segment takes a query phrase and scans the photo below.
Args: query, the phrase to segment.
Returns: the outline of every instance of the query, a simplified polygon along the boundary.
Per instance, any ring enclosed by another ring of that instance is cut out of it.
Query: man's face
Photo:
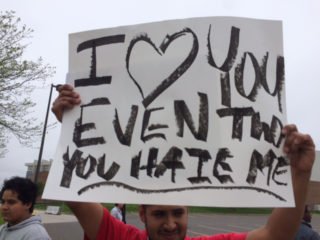
[[[5,190],[2,195],[0,210],[1,208],[1,213],[3,220],[9,223],[9,225],[14,225],[30,217],[29,208],[31,207],[31,203],[25,204],[21,201],[18,199],[18,195],[16,192],[9,190]]]
[[[173,206],[151,205],[145,206],[140,206],[139,214],[141,219],[145,224],[146,230],[148,234],[150,240],[183,240],[186,234],[188,221],[188,211],[187,207],[183,206]]]

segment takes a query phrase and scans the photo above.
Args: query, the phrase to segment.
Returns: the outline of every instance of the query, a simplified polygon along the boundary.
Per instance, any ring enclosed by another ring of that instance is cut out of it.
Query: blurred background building
[[[41,162],[38,175],[38,183],[40,183],[45,184],[45,183],[47,179],[50,168],[53,160],[46,160],[42,159]],[[38,160],[35,160],[31,163],[26,163],[25,166],[27,167],[26,178],[33,180],[35,179],[35,177],[37,165]]]

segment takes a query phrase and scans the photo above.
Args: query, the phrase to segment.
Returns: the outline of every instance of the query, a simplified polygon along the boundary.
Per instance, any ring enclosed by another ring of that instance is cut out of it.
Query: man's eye
[[[159,218],[164,216],[165,214],[165,213],[161,211],[157,211],[153,213],[153,216]]]
[[[178,209],[173,211],[174,216],[179,217],[181,216],[186,212],[182,209]]]
[[[7,204],[12,205],[16,204],[17,201],[13,200],[9,200],[8,199]]]

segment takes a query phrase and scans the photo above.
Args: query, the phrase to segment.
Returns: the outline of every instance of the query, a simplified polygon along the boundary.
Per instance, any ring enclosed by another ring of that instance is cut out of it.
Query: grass
[[[211,213],[232,214],[269,214],[271,213],[271,209],[265,208],[224,208],[204,207],[190,207],[189,210],[193,213]],[[71,211],[65,203],[61,202],[50,202],[52,203],[48,203],[36,204],[35,209],[40,210],[45,210],[48,205],[59,206],[60,206],[61,212],[65,214],[71,214]],[[126,211],[131,213],[133,212],[137,212],[138,210],[138,205],[134,204],[127,204],[126,207]],[[115,204],[103,204],[104,206],[110,210],[114,205]],[[4,223],[1,217],[0,216],[0,225]]]
[[[239,214],[237,215],[246,214],[265,214],[269,215],[272,211],[272,208],[239,208],[209,207],[189,207],[189,211],[192,213],[206,213],[227,214]],[[126,204],[126,212],[133,213],[138,212],[139,205],[135,204]],[[67,214],[71,214],[72,212],[71,211],[66,204],[59,202],[61,203],[54,205],[56,206],[60,206],[61,208],[61,212]],[[47,205],[53,205],[55,204],[51,204],[41,205],[37,204],[35,208],[45,210]],[[105,204],[107,203],[103,204],[107,209],[111,210],[114,206],[114,204]],[[316,214],[320,214],[320,211],[314,211],[311,213]]]
[[[269,208],[227,208],[205,207],[190,207],[189,210],[193,213],[213,213],[234,214],[270,214],[272,210]],[[67,213],[65,214],[71,213],[71,211],[65,203],[61,202],[52,202],[50,203],[36,204],[36,209],[41,210],[45,210],[48,205],[59,206],[60,206],[62,214],[63,213]],[[137,212],[138,210],[138,205],[136,204],[126,204],[126,211],[129,212]],[[106,208],[110,210],[114,205],[109,203],[107,204],[103,204]]]
[[[272,210],[273,209],[267,208],[227,208],[219,207],[221,208],[213,207],[190,207],[190,212],[195,213],[212,213],[231,214],[270,214]]]
[[[214,213],[233,214],[270,214],[272,210],[273,209],[265,208],[225,208],[207,207],[189,207],[189,211],[193,213]],[[138,210],[138,205],[132,204],[127,204],[126,207],[126,211],[129,212],[137,212]],[[103,204],[104,206],[110,210],[114,205],[112,204]]]
[[[35,205],[35,209],[45,211],[48,205],[49,206],[59,206],[60,208],[61,213],[63,213],[67,214],[71,213],[71,211],[67,205],[63,202],[49,202],[45,203],[38,203]]]

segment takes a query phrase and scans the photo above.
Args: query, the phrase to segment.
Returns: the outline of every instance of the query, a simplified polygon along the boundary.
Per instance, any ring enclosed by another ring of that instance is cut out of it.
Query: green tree
[[[0,12],[0,157],[5,156],[7,143],[11,136],[15,136],[19,141],[23,145],[29,146],[34,141],[34,137],[39,135],[41,131],[41,126],[30,114],[35,103],[32,101],[31,96],[36,87],[44,84],[46,79],[54,74],[54,68],[49,65],[44,63],[40,56],[36,61],[25,60],[23,55],[28,45],[27,40],[31,37],[33,30],[22,24],[20,18],[16,17],[13,11]]]

